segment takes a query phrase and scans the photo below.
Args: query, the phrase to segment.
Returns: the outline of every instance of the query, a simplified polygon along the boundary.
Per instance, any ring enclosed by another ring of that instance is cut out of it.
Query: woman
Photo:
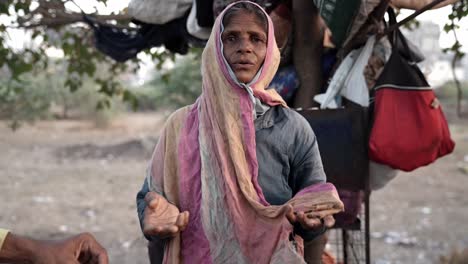
[[[308,233],[302,229],[319,229],[319,235],[323,230],[322,225],[331,226],[334,222],[332,214],[342,211],[343,207],[333,186],[325,183],[325,177],[315,137],[308,123],[297,113],[288,109],[282,98],[273,90],[264,90],[275,74],[279,63],[279,52],[275,42],[273,26],[266,13],[256,4],[249,2],[239,2],[229,6],[218,16],[202,57],[202,69],[203,89],[202,94],[194,104],[178,110],[168,119],[152,158],[145,183],[137,196],[138,211],[143,231],[147,238],[161,242],[165,245],[164,258],[166,263],[303,263],[300,239],[294,236],[292,223],[297,226],[296,231],[307,239]]]

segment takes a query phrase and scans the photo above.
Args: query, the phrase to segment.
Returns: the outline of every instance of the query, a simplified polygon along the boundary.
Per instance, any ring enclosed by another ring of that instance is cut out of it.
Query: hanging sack
[[[140,21],[151,24],[156,24],[161,25],[166,23],[172,20],[182,17],[188,11],[192,4],[192,0],[131,0],[128,7],[128,14],[132,17]]]
[[[378,80],[374,89],[375,93],[374,121],[370,136],[369,147],[369,158],[378,163],[386,164],[394,168],[406,171],[411,171],[419,167],[430,164],[438,158],[452,152],[455,145],[450,136],[448,125],[438,101],[432,89],[427,82],[423,74],[414,62],[404,59],[395,47],[396,39],[400,39],[405,49],[409,50],[404,37],[398,29],[393,33],[393,47],[391,56]],[[392,24],[396,22],[395,16],[392,9],[389,9],[389,16]]]
[[[354,191],[365,190],[368,177],[368,171],[369,159],[367,154],[368,136],[368,108],[362,107],[349,101],[345,101],[345,107],[334,109],[317,110],[311,109],[301,110],[297,111],[308,121],[316,136],[323,165],[327,180],[332,183],[339,189],[344,189]]]
[[[368,108],[355,104],[350,101],[345,101],[346,106],[336,109],[310,109],[298,111],[309,123],[313,130],[316,137],[325,173],[327,177],[327,181],[333,183],[336,187],[345,207],[345,211],[335,216],[335,228],[343,228],[348,229],[353,228],[357,222],[363,200],[363,190],[367,190],[369,171],[369,160],[367,152],[368,138]]]

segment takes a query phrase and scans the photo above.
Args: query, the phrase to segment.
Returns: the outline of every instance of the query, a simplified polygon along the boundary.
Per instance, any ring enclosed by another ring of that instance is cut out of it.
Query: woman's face
[[[267,43],[267,35],[261,23],[255,14],[244,11],[241,10],[232,15],[225,27],[221,37],[223,44],[223,53],[228,63],[235,74],[239,82],[244,83],[249,83],[254,77],[262,65],[266,55]]]

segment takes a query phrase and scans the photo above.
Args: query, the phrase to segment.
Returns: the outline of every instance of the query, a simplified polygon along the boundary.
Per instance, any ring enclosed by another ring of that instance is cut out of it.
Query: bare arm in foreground
[[[31,239],[14,234],[10,232],[6,236],[2,247],[0,250],[0,263],[23,263],[46,264],[72,263],[97,264],[108,264],[108,256],[106,251],[95,239],[90,233],[83,233],[67,239],[59,241],[42,241]]]

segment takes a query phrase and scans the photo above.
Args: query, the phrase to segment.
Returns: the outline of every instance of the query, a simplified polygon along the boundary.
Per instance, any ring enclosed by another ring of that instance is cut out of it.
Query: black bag
[[[368,140],[368,108],[362,107],[347,100],[346,108],[318,110],[302,110],[297,112],[305,117],[311,126],[316,136],[325,172],[327,176],[327,181],[332,183],[339,189],[344,189],[353,191],[362,190],[366,190],[368,186],[369,161],[367,152]]]

